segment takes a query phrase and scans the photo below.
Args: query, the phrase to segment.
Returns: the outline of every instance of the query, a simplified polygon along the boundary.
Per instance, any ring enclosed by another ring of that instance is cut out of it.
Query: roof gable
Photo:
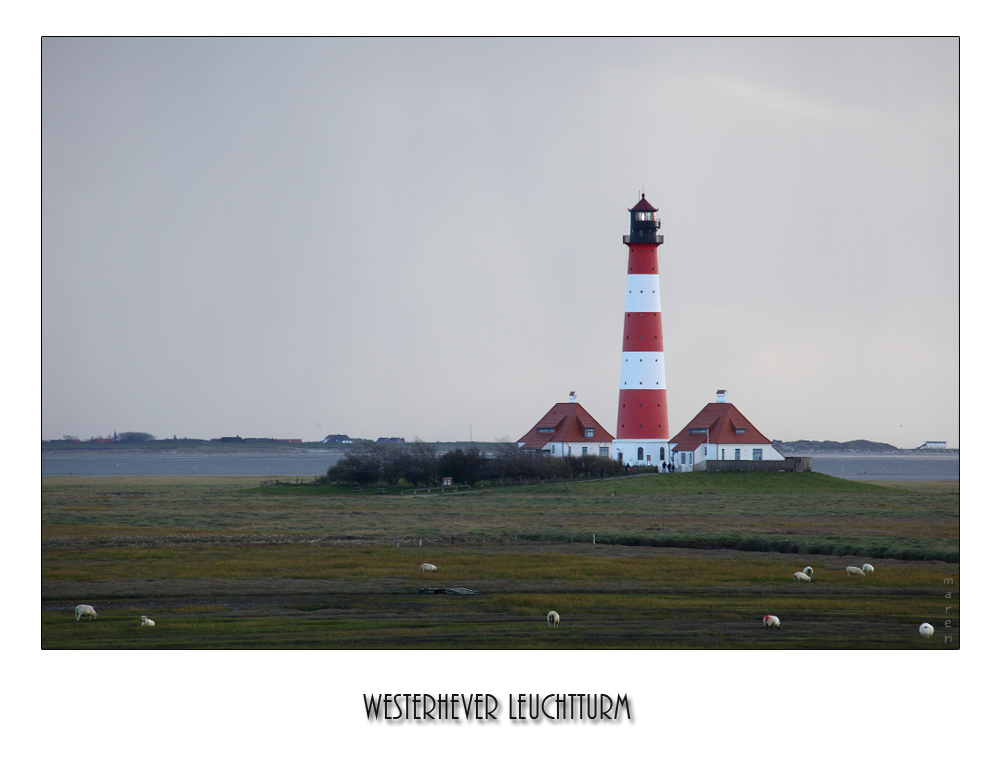
[[[553,442],[610,442],[614,437],[594,419],[579,403],[556,403],[536,424],[536,425],[517,441],[526,449],[540,449]],[[586,437],[585,430],[593,428],[593,437]]]
[[[705,406],[691,421],[670,440],[674,451],[692,451],[699,446],[707,443],[744,445],[772,443],[731,403],[710,403]]]
[[[641,199],[634,207],[629,210],[630,212],[641,211],[657,211],[657,208],[653,207],[646,199],[643,192]]]

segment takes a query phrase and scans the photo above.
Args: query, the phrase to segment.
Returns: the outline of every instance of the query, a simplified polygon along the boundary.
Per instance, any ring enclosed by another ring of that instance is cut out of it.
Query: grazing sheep
[[[422,571],[429,572],[433,572],[438,570],[437,566],[429,563],[423,563],[418,567]]]
[[[859,575],[863,577],[865,576],[865,572],[861,568],[854,566],[848,566],[846,569],[848,576],[855,575]]]
[[[803,570],[802,572],[807,575],[811,577],[813,574],[813,568],[810,566],[806,566]]]
[[[919,625],[919,630],[920,636],[927,638],[931,637],[934,633],[934,629],[932,625],[925,622]]]
[[[862,570],[865,574],[874,572],[874,568],[870,563],[866,563],[862,565]]]
[[[96,611],[91,605],[82,604],[75,607],[75,614],[76,620],[79,621],[83,617],[87,617],[90,619],[96,619],[97,615]]]
[[[554,610],[547,613],[547,624],[552,627],[558,626],[560,621],[560,617],[558,613]]]
[[[811,577],[803,572],[797,572],[793,574],[794,580],[798,582],[811,582]]]
[[[781,628],[780,620],[777,616],[771,615],[766,615],[763,619],[764,627],[769,630],[773,628]]]
[[[141,618],[141,626],[155,626],[155,621],[146,617],[144,614]]]

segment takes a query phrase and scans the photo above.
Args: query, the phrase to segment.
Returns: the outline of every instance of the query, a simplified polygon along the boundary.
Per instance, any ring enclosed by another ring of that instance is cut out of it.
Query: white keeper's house
[[[683,428],[670,441],[670,458],[674,471],[686,472],[706,469],[709,460],[732,461],[786,461],[784,457],[772,444],[735,406],[727,401],[727,390],[719,390],[716,394],[716,402],[708,404]]]
[[[519,439],[518,444],[522,450],[533,450],[553,456],[580,456],[591,455],[609,457],[613,436],[594,419],[575,399],[575,393],[570,393],[570,402],[556,404],[537,422],[535,426]]]

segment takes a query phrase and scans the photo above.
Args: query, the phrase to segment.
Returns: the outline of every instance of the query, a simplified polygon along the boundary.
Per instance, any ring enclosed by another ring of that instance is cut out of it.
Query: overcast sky
[[[165,437],[270,437],[318,440],[331,433],[447,440],[518,438],[571,390],[604,427],[615,429],[625,295],[628,211],[643,190],[662,218],[660,260],[670,434],[674,434],[722,389],[767,437],[781,440],[866,438],[911,448],[933,439],[959,446],[958,39],[354,39],[65,39],[43,40],[42,437],[88,437],[133,430]]]

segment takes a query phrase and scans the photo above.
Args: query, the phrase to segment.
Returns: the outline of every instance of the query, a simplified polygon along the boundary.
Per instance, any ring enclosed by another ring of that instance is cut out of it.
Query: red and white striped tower
[[[655,465],[662,468],[662,463],[669,460],[669,441],[658,262],[657,250],[664,238],[656,232],[661,227],[654,208],[643,196],[630,211],[631,218],[630,233],[622,239],[628,246],[628,267],[617,429],[615,433],[614,448],[620,461],[633,465]]]

